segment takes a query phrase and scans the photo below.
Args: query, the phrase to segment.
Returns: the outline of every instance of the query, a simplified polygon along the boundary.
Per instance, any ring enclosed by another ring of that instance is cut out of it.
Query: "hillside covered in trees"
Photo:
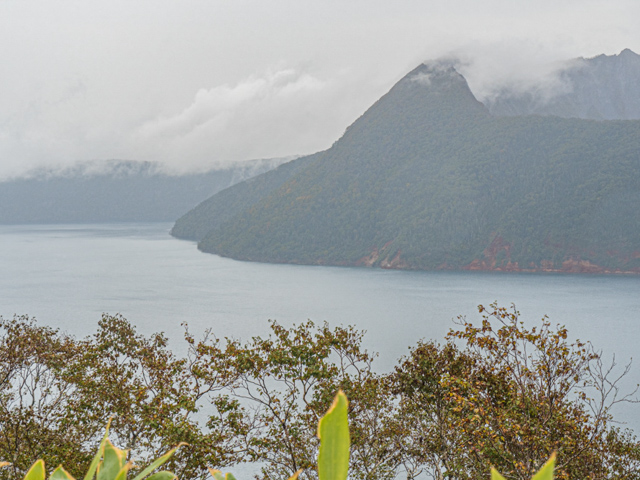
[[[272,169],[285,159],[270,159],[250,161],[230,168],[178,175],[171,175],[160,170],[158,165],[151,162],[117,161],[90,162],[61,170],[40,170],[22,178],[0,180],[0,224],[39,224],[130,222],[171,222],[213,194],[234,184]]]
[[[178,220],[171,233],[176,237],[197,240],[199,250],[243,260],[311,264],[369,266],[388,268],[590,272],[640,272],[640,140],[640,121],[598,121],[548,116],[495,117],[473,95],[463,77],[450,65],[421,65],[406,76],[345,131],[344,135],[328,150],[282,165],[277,169],[218,193]]]

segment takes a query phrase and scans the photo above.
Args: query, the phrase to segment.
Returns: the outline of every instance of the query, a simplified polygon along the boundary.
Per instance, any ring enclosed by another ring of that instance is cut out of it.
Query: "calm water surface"
[[[110,225],[0,226],[0,314],[6,317],[22,313],[81,337],[94,332],[101,313],[121,313],[144,333],[164,331],[178,349],[184,322],[196,333],[211,327],[216,335],[243,338],[268,333],[268,319],[275,319],[286,325],[310,320],[338,325],[351,324],[367,331],[365,342],[369,349],[380,352],[379,370],[388,370],[419,338],[442,340],[457,315],[466,315],[469,320],[480,319],[476,307],[496,300],[505,306],[514,302],[530,326],[546,313],[554,323],[566,324],[572,337],[590,341],[608,356],[615,354],[620,363],[634,356],[640,342],[640,277],[387,271],[364,269],[261,264],[235,261],[198,252],[194,243],[176,240],[168,235],[170,224],[122,224]],[[640,432],[640,405],[621,409],[619,415]],[[628,383],[640,382],[640,361]]]

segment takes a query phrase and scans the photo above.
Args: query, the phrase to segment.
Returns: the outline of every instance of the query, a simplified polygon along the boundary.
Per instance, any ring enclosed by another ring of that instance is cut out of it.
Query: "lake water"
[[[93,333],[102,313],[121,313],[144,333],[164,331],[179,349],[184,321],[195,334],[210,327],[218,337],[246,338],[268,333],[268,318],[289,325],[310,319],[317,323],[326,321],[333,325],[354,325],[366,331],[365,344],[369,350],[380,352],[378,370],[387,370],[421,338],[441,341],[459,314],[471,320],[480,320],[476,307],[496,300],[505,306],[515,302],[526,322],[532,325],[547,313],[553,323],[566,324],[571,337],[590,341],[607,356],[615,355],[620,364],[634,356],[640,343],[640,277],[458,272],[414,272],[328,267],[260,264],[236,261],[198,252],[194,243],[176,240],[168,235],[171,224],[122,224],[108,225],[0,226],[0,315],[27,314],[42,322],[81,337]],[[640,433],[640,405],[622,407],[616,414]],[[640,365],[636,365],[626,383],[634,385],[640,381]]]

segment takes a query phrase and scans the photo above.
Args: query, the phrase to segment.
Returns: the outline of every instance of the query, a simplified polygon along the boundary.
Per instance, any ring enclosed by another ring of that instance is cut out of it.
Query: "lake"
[[[369,350],[380,352],[378,370],[391,370],[397,359],[421,338],[441,341],[458,315],[466,315],[469,320],[480,321],[476,305],[497,301],[504,306],[515,303],[527,323],[532,326],[546,313],[552,322],[567,325],[571,337],[589,340],[609,358],[614,354],[621,365],[633,357],[640,343],[640,277],[462,272],[418,272],[329,267],[262,264],[236,261],[198,252],[194,243],[174,239],[168,235],[171,224],[152,224],[0,226],[0,314],[6,317],[24,313],[79,337],[93,333],[102,313],[121,313],[144,334],[163,330],[178,350],[184,329],[182,323],[187,322],[192,332],[199,333],[210,327],[218,337],[247,338],[268,333],[268,319],[275,319],[285,325],[311,320],[336,325],[353,325],[366,331],[365,344]],[[640,405],[621,407],[616,414],[640,432]],[[635,385],[640,379],[640,365],[634,366],[626,385]]]

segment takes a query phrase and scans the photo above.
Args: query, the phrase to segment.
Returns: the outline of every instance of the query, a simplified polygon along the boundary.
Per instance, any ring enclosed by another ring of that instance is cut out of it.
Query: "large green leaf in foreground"
[[[346,480],[348,474],[349,462],[349,453],[350,441],[347,414],[348,402],[345,394],[339,390],[330,409],[320,421],[318,427],[318,436],[321,440],[321,444],[318,459],[318,470],[320,480]]]

